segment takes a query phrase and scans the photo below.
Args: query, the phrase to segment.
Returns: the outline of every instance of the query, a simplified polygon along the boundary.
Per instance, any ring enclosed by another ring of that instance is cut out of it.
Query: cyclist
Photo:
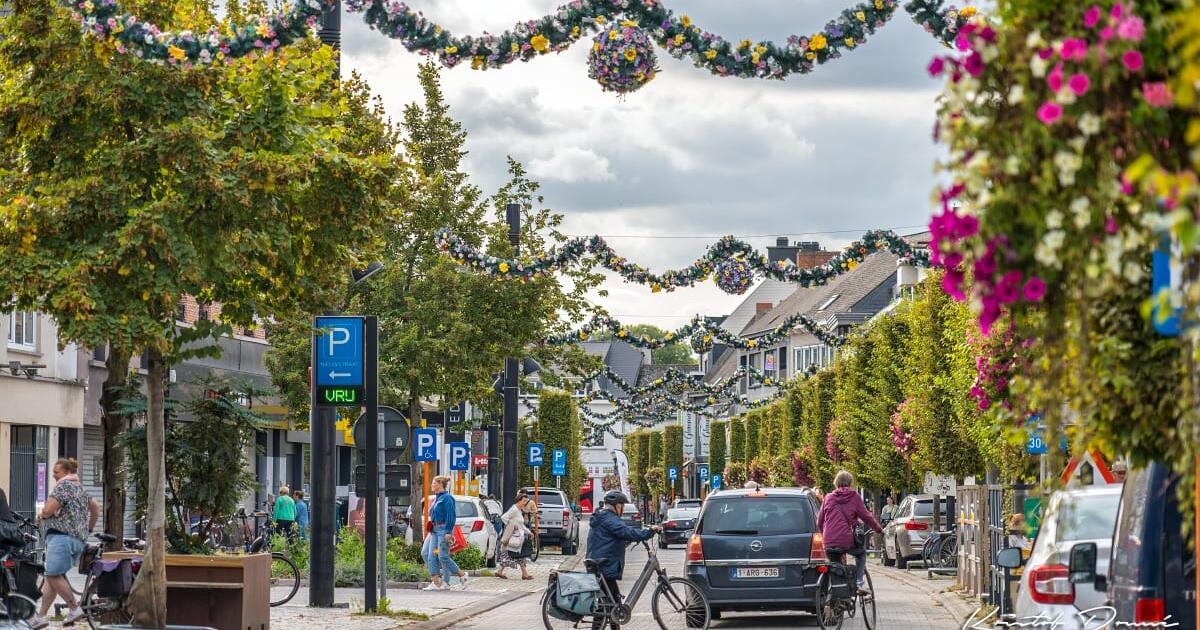
[[[595,560],[604,559],[608,560],[601,569],[602,576],[613,596],[615,604],[619,604],[621,600],[618,584],[623,575],[626,543],[641,542],[649,539],[662,530],[660,526],[653,526],[648,529],[638,530],[624,524],[620,518],[629,499],[624,493],[614,490],[604,494],[602,509],[596,510],[591,517],[587,548],[587,559]],[[603,619],[593,620],[593,630],[602,630]],[[613,630],[619,630],[619,626],[614,623],[610,625]]]
[[[868,510],[858,493],[852,489],[853,475],[844,469],[836,474],[834,481],[836,489],[824,497],[817,519],[817,527],[821,529],[823,542],[827,551],[832,548],[847,550],[856,560],[855,578],[859,592],[863,592],[864,578],[866,567],[866,549],[855,542],[854,529],[860,520],[876,532],[882,533],[882,527]],[[829,552],[830,560],[844,564],[844,553]]]

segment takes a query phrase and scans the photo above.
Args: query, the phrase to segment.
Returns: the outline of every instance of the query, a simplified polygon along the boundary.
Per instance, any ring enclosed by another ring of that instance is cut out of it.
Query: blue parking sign
[[[438,461],[438,434],[437,429],[431,428],[413,429],[414,457],[415,461],[422,462],[434,462]]]
[[[711,488],[714,490],[720,490],[723,486],[723,473],[713,473],[711,476]]]
[[[668,479],[673,482],[677,480],[679,475],[679,471],[678,467],[674,466],[670,466],[668,469]]]
[[[566,476],[567,453],[567,449],[557,448],[552,450],[552,476]]]
[[[701,482],[709,481],[709,468],[707,464],[698,464],[697,469],[698,475]]]
[[[468,470],[470,466],[471,452],[470,444],[466,442],[452,442],[448,444],[450,461],[450,470],[463,471]]]
[[[527,444],[527,465],[534,467],[541,467],[544,463],[544,444],[535,442]]]

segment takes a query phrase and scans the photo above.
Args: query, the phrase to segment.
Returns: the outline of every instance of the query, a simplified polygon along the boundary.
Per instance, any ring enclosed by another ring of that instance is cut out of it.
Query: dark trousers
[[[622,600],[618,580],[613,578],[605,577],[603,579],[607,586],[613,598],[614,605],[620,604]],[[603,619],[597,619],[593,618],[592,630],[603,630]],[[610,623],[610,630],[619,630],[620,626],[615,623]]]

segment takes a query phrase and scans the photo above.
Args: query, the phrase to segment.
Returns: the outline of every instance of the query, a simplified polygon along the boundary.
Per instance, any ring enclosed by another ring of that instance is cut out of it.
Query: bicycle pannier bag
[[[555,607],[578,616],[590,615],[593,611],[597,595],[601,589],[599,582],[594,574],[583,572],[559,572],[555,592]]]
[[[131,560],[127,558],[115,560],[100,559],[93,564],[93,574],[97,589],[97,594],[102,597],[121,597],[127,595],[132,589],[134,578]]]

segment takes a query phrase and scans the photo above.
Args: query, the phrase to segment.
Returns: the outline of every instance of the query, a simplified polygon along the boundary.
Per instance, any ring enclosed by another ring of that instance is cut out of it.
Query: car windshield
[[[562,495],[558,493],[540,493],[540,492],[535,495],[530,493],[534,498],[535,502],[540,506],[560,506],[564,505]]]
[[[1112,537],[1115,518],[1119,508],[1120,494],[1116,492],[1088,493],[1078,495],[1061,503],[1055,516],[1056,522],[1056,532],[1058,540],[1087,540],[1108,539]]]
[[[474,518],[480,515],[474,502],[468,501],[456,501],[455,510],[455,514],[456,518]]]
[[[932,499],[924,499],[916,502],[914,506],[914,515],[919,516],[933,516],[933,503]],[[942,499],[939,512],[943,516],[954,513],[955,508],[955,503],[954,499]]]
[[[667,517],[669,519],[694,519],[699,513],[699,508],[690,508],[682,507],[668,510]]]
[[[702,534],[759,535],[773,535],[811,533],[816,528],[809,499],[799,496],[752,497],[744,496],[731,496],[727,499],[711,498],[702,520]]]

